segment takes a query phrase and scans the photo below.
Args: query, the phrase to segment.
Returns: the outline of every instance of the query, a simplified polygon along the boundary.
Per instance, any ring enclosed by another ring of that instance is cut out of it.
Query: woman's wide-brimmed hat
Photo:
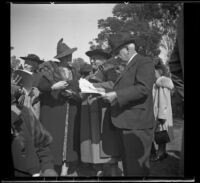
[[[112,50],[112,54],[114,55],[117,54],[120,49],[124,46],[128,44],[133,43],[137,46],[137,41],[136,37],[134,37],[127,33],[119,33],[117,34],[116,34],[112,36],[108,39],[108,41],[110,45]]]
[[[57,54],[54,58],[58,59],[71,54],[78,49],[75,47],[76,48],[72,48],[68,47],[64,42],[63,44],[63,38],[62,38],[58,41],[57,48]]]
[[[28,63],[29,62],[35,62],[39,64],[43,63],[44,61],[45,60],[40,60],[39,56],[38,56],[34,54],[28,54],[28,56],[24,57],[19,57],[24,60],[26,60],[24,61]]]
[[[111,58],[112,55],[109,53],[108,53],[101,49],[94,49],[96,50],[87,51],[85,54],[89,57],[97,56],[101,56],[107,59]]]

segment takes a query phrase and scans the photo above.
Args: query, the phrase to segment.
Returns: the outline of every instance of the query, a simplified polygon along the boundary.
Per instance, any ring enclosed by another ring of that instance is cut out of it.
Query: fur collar
[[[171,79],[167,77],[163,76],[162,76],[158,78],[156,82],[156,85],[159,87],[163,87],[167,88],[171,90],[174,88],[174,85]]]

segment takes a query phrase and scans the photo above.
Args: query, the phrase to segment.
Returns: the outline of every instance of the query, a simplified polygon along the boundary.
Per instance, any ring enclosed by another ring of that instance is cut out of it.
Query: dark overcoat
[[[149,176],[149,158],[151,147],[153,140],[153,135],[155,124],[155,120],[153,110],[153,102],[152,93],[153,85],[155,81],[155,74],[153,62],[152,60],[137,53],[133,58],[127,65],[124,70],[115,82],[114,86],[114,90],[117,94],[117,103],[112,107],[111,112],[112,122],[119,131],[120,136],[121,150],[122,154],[121,155],[123,164],[124,176]]]
[[[77,96],[77,98],[70,98],[63,95],[60,90],[55,96],[51,89],[52,84],[44,75],[40,80],[38,87],[41,93],[40,97],[41,105],[40,118],[41,122],[45,128],[49,131],[53,138],[53,140],[50,146],[56,165],[61,165],[63,160],[63,146],[64,142],[65,124],[67,109],[67,102],[69,105],[68,131],[67,141],[66,162],[71,162],[79,160],[79,155],[80,141],[79,143],[80,134],[79,119],[80,101]],[[78,81],[76,78],[78,76],[75,70],[72,70],[73,80],[69,82],[69,88],[78,93]]]
[[[116,91],[118,99],[118,103],[112,109],[112,121],[115,126],[119,128],[126,129],[141,129],[154,128],[155,122],[153,111],[153,103],[152,94],[153,84],[155,80],[154,66],[152,61],[146,57],[140,56],[142,55],[137,54],[128,64],[125,69],[118,78],[115,82],[114,86],[114,90]]]

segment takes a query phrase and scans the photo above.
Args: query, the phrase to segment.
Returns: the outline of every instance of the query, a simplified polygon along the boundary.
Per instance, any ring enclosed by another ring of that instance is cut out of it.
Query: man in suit
[[[155,76],[154,67],[152,60],[137,53],[137,44],[133,38],[128,40],[126,34],[119,34],[110,38],[110,44],[112,48],[114,56],[117,56],[125,62],[126,62],[126,66],[124,70],[115,82],[114,84],[113,91],[105,94],[103,98],[107,100],[111,103],[112,109],[111,115],[114,126],[118,129],[121,141],[121,154],[123,166],[124,176],[139,176],[141,177],[148,176],[149,172],[149,158],[155,125],[155,121],[153,111],[153,105],[152,92],[153,84],[155,80]]]

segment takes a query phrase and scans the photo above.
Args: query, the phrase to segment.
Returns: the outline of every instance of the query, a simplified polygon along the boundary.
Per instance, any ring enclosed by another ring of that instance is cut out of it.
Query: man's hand
[[[104,88],[103,88],[96,88],[98,92],[103,92],[104,94],[105,90]]]
[[[33,106],[36,102],[37,103],[38,100],[39,102],[38,96],[39,98],[40,92],[36,87],[33,87],[29,95],[31,98],[31,103]]]
[[[117,101],[117,94],[114,90],[113,92],[109,92],[103,95],[102,94],[102,98],[109,101],[111,105],[114,105]]]
[[[60,81],[52,85],[52,88],[51,86],[52,90],[54,90],[65,89],[69,84],[65,81]]]

